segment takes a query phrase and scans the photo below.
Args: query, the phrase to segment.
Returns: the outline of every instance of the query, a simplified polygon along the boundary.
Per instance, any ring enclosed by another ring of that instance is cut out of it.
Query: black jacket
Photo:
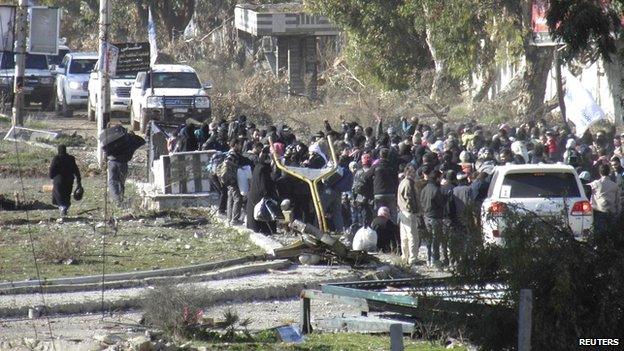
[[[439,185],[434,181],[430,180],[421,191],[420,196],[420,201],[421,203],[423,216],[426,218],[432,218],[441,219],[443,216],[445,201]]]
[[[393,165],[390,161],[382,159],[379,163],[375,165],[366,173],[365,177],[372,177],[373,183],[373,191],[374,195],[391,194],[397,195],[398,185],[398,170],[395,162]]]

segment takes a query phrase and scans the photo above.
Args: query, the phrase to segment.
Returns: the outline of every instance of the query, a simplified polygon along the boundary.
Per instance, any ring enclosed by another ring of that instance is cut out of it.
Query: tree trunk
[[[142,0],[135,0],[135,8],[137,15],[141,22],[141,28],[147,28],[148,20],[148,11],[147,7],[144,7],[143,4]]]
[[[517,106],[519,115],[529,120],[541,119],[542,115],[536,117],[535,112],[541,109],[544,103],[545,91],[548,78],[548,73],[552,67],[553,57],[553,48],[529,46],[525,52],[525,68],[521,77],[522,82],[518,96],[516,106]]]
[[[548,74],[552,66],[554,55],[554,47],[540,47],[531,45],[531,34],[532,30],[531,15],[531,0],[522,0],[519,5],[514,11],[521,21],[522,25],[522,30],[527,33],[524,42],[524,66],[512,80],[501,94],[497,98],[516,107],[517,115],[526,120],[535,120],[543,117],[544,111],[544,101],[546,85],[548,78]]]
[[[447,67],[445,61],[441,58],[439,56],[435,47],[435,40],[431,28],[426,25],[425,32],[426,36],[425,39],[431,56],[434,62],[435,75],[431,87],[430,99],[437,101],[446,93],[445,91],[448,86],[448,80]],[[427,6],[423,4],[423,11],[428,18],[430,12]]]
[[[483,101],[486,97],[495,80],[497,71],[496,70],[497,68],[495,64],[493,64],[486,69],[482,81],[481,86],[477,92],[472,99],[473,103],[478,103]]]

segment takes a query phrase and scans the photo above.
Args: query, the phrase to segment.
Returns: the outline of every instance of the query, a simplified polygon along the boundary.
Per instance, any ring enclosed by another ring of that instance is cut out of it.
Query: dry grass
[[[47,263],[56,263],[75,264],[79,263],[84,256],[87,248],[87,241],[82,237],[74,234],[63,232],[52,232],[48,235],[42,236],[39,245],[40,255]]]

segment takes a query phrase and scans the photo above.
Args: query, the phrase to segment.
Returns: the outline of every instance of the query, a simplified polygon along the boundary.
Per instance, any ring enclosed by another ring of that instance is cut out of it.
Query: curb
[[[285,285],[274,285],[256,288],[242,289],[228,289],[220,291],[208,291],[200,297],[199,303],[205,305],[221,303],[231,301],[244,302],[262,300],[290,298],[299,296],[300,292],[305,289],[310,289],[319,288],[321,284],[351,281],[359,277],[354,274],[350,274],[339,278],[323,280],[310,283],[302,282],[298,282]],[[61,315],[95,313],[103,311],[139,309],[142,308],[144,298],[140,297],[131,297],[127,298],[122,297],[111,301],[105,301],[102,309],[102,301],[96,300],[77,303],[60,304],[46,307],[45,311],[48,316],[55,315]],[[23,317],[28,315],[28,311],[32,306],[0,308],[0,318],[8,318]]]
[[[172,284],[191,283],[232,278],[261,273],[271,270],[278,270],[290,267],[291,263],[287,260],[274,260],[276,261],[263,262],[254,264],[238,265],[216,270],[216,271],[191,276],[187,274],[175,276],[162,276],[116,281],[107,281],[103,287],[101,282],[84,284],[54,285],[42,285],[44,295],[45,294],[94,291],[103,289],[110,290],[144,287],[166,283],[167,284]],[[2,290],[0,295],[25,294],[37,294],[41,292],[38,286],[26,286]]]
[[[188,266],[145,271],[120,273],[104,275],[104,281],[108,282],[115,281],[132,280],[159,277],[163,277],[178,276],[198,272],[207,271],[244,264],[250,262],[263,260],[264,261],[269,258],[265,255],[258,256],[252,255],[240,258]],[[60,278],[41,280],[43,281],[36,280],[2,283],[0,283],[0,295],[6,295],[6,291],[11,291],[16,288],[20,288],[29,287],[38,289],[40,284],[45,288],[56,285],[101,284],[102,280],[102,275],[92,275],[90,276]]]
[[[218,210],[216,206],[210,206],[213,213],[213,218],[222,225],[226,227],[234,229],[240,233],[248,235],[250,240],[256,245],[263,249],[268,255],[273,256],[274,254],[274,250],[283,247],[282,244],[267,236],[263,234],[256,232],[241,225],[233,226],[227,223],[223,216],[218,214]]]

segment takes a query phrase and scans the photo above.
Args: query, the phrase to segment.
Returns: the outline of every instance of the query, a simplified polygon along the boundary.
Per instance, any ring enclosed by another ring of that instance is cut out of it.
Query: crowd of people
[[[427,249],[427,265],[451,265],[462,249],[465,228],[487,195],[490,178],[495,166],[509,164],[564,163],[577,169],[593,207],[596,225],[605,225],[619,214],[621,204],[624,146],[624,134],[618,135],[613,127],[593,134],[587,131],[579,138],[568,127],[550,126],[542,121],[526,123],[516,126],[505,124],[489,129],[471,121],[451,127],[439,122],[431,124],[422,123],[418,118],[402,118],[394,124],[386,124],[379,116],[374,126],[365,126],[343,120],[340,127],[335,129],[326,119],[322,131],[303,137],[297,137],[287,125],[260,127],[241,116],[232,121],[218,120],[204,123],[200,128],[190,124],[183,127],[168,140],[169,151],[217,150],[209,165],[212,184],[219,194],[219,210],[231,224],[246,224],[247,228],[266,233],[275,233],[275,221],[257,221],[254,210],[258,202],[267,197],[279,202],[288,198],[295,219],[318,225],[309,188],[301,181],[279,170],[271,156],[274,151],[285,166],[320,169],[329,166],[332,161],[329,144],[330,139],[337,156],[337,173],[318,186],[326,219],[332,231],[354,234],[359,228],[371,228],[377,232],[379,250],[398,251],[407,264],[418,264],[418,249],[424,243]]]

